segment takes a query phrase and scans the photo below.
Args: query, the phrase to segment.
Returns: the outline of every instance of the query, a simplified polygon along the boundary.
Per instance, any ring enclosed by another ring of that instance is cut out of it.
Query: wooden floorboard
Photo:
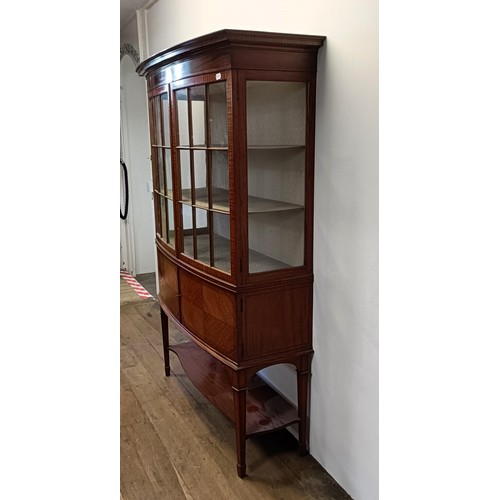
[[[156,273],[151,273],[139,274],[134,278],[155,298],[157,294],[156,285]]]
[[[297,450],[297,442],[287,430],[247,440],[247,478],[241,479],[236,475],[234,425],[204,398],[189,381],[175,355],[170,352],[171,376],[165,378],[158,302],[154,299],[142,299],[121,279],[121,496],[121,500],[179,499],[196,500],[314,499],[345,500],[350,498],[311,456],[299,457]],[[170,323],[171,339],[183,340],[182,334]]]

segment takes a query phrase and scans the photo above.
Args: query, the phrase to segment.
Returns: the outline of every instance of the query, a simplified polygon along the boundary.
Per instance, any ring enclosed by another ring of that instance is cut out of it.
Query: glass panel
[[[175,227],[174,218],[173,201],[169,199],[167,199],[168,217],[168,242],[174,249],[175,247]]]
[[[172,170],[171,155],[171,151],[167,149],[168,150],[164,150],[165,169],[166,189],[167,189],[166,193],[167,197],[173,199],[173,191]]]
[[[160,197],[161,196],[156,193],[154,193],[154,205],[155,221],[155,225],[156,233],[160,235],[161,237],[161,214],[160,201]]]
[[[161,119],[160,100],[159,96],[153,98],[152,103],[153,101],[154,119],[154,145],[161,145]]]
[[[159,182],[158,189],[161,193],[164,193],[164,173],[163,156],[163,152],[161,148],[156,148],[157,164]]]
[[[193,244],[193,237],[192,210],[191,206],[186,205],[182,205],[182,219],[183,229],[184,249],[184,253],[189,256],[194,257]]]
[[[167,229],[168,231],[167,224],[166,207],[165,198],[162,196],[160,196],[160,211],[161,217],[160,215],[161,221],[161,237],[165,240],[167,240]]]
[[[226,88],[226,82],[220,82],[212,84],[208,85],[209,101],[209,120],[210,146],[227,146],[227,138],[228,134],[227,129],[227,111]]]
[[[194,162],[195,186],[196,205],[206,206],[208,208],[207,174],[206,161],[206,151],[202,150],[196,150],[193,152]]]
[[[214,266],[219,269],[229,273],[231,272],[230,245],[230,219],[229,215],[213,212],[213,226]]]
[[[249,232],[249,273],[255,273],[304,265],[304,210],[295,211],[258,213],[249,214],[248,228]]]
[[[305,148],[298,147],[296,148],[256,149],[248,149],[248,179],[249,211],[253,211],[253,200],[257,197],[303,206],[305,193]]]
[[[189,131],[188,114],[188,110],[187,89],[182,89],[177,91],[176,92],[177,114],[178,121],[179,145],[184,146],[189,146]]]
[[[206,145],[205,126],[205,85],[201,86],[193,87],[189,89],[190,94],[192,129],[192,146],[202,146]]]
[[[166,93],[161,95],[162,112],[163,120],[163,145],[170,147],[170,127],[169,104],[169,95],[170,94]]]
[[[226,272],[230,272],[230,254],[229,182],[228,151],[206,151],[208,139],[211,147],[227,147],[228,137],[226,82],[219,82],[215,84],[201,85],[175,91],[178,120],[179,146],[178,150],[181,184],[181,206],[184,248],[184,253],[190,257]],[[171,183],[171,169],[169,159],[165,156],[167,191]],[[209,182],[211,184],[212,197],[209,201],[208,192]],[[209,211],[210,209],[228,212],[226,214]],[[195,192],[193,200],[192,186]],[[167,201],[169,209],[171,201]]]
[[[196,209],[196,227],[197,249],[197,260],[201,261],[206,264],[210,265],[210,244],[208,226],[208,222],[207,211],[202,209]]]
[[[181,175],[181,186],[182,194],[181,198],[183,201],[187,201],[191,204],[191,178],[190,155],[190,150],[179,150],[180,155]]]
[[[228,157],[227,151],[210,151],[211,159],[211,170],[212,204],[211,208],[218,210],[229,211],[229,180]]]
[[[306,105],[306,82],[275,82],[247,81],[247,117],[248,135],[247,140],[248,146],[270,145],[274,146],[283,145],[305,145]]]
[[[303,82],[278,82],[248,81],[247,85],[248,211],[249,272],[253,273],[304,265],[304,223],[306,110],[307,83]]]

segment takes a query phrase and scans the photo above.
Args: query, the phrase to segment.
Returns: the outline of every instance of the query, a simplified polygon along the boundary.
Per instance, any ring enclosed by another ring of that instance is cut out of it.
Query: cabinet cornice
[[[164,67],[182,60],[192,58],[207,53],[212,53],[219,49],[242,46],[247,47],[263,48],[268,47],[274,51],[285,50],[307,51],[315,53],[323,44],[327,37],[296,34],[273,33],[254,31],[224,29],[219,31],[195,38],[159,52],[153,55],[139,64],[136,70],[140,76],[148,76],[153,71],[160,67]]]

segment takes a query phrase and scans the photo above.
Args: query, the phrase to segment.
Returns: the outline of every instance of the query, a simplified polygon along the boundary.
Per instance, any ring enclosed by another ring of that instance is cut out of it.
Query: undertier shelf
[[[234,423],[234,411],[233,392],[231,378],[231,369],[207,353],[193,342],[188,342],[170,346],[169,349],[177,355],[187,375],[196,388],[217,408]],[[254,376],[247,390],[246,405],[246,437],[257,434],[277,430],[299,422],[297,411],[293,406],[270,387],[264,383],[260,377]]]
[[[298,210],[304,209],[303,205],[294,204],[277,200],[273,200],[250,195],[248,198],[248,213],[259,213]],[[225,213],[229,213],[229,191],[221,188],[212,188],[212,210],[219,211]],[[195,191],[196,204],[194,205],[198,208],[209,209],[208,196],[208,188],[197,188]],[[184,189],[182,192],[182,198],[181,203],[191,205],[191,189]]]

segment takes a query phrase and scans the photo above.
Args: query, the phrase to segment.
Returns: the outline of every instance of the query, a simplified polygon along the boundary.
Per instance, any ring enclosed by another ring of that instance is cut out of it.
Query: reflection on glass
[[[164,193],[164,173],[163,156],[163,152],[161,148],[157,148],[156,150],[157,156],[157,166],[158,170],[159,180],[158,190],[162,193]]]
[[[206,210],[200,209],[196,209],[196,230],[197,252],[197,260],[201,261],[206,264],[210,265],[210,242],[208,226],[208,214]]]
[[[196,212],[196,226],[197,234],[200,234],[199,235],[203,234],[207,235],[208,234],[208,230],[207,211],[203,209],[198,209],[197,207]]]
[[[223,82],[215,83],[208,85],[209,103],[209,118],[210,146],[227,146],[227,112],[226,89],[226,81]]]
[[[212,204],[211,208],[218,210],[229,211],[229,179],[228,156],[227,151],[211,151],[211,174],[212,200]]]
[[[172,167],[170,150],[164,150],[165,170],[166,191],[166,195],[170,198],[173,198],[173,192],[172,171]]]
[[[231,272],[230,245],[230,219],[229,215],[213,212],[213,239],[214,261],[214,266],[217,268],[226,272]]]
[[[165,93],[161,95],[162,114],[163,120],[163,145],[169,147],[170,145],[170,128],[169,105],[169,93]]]
[[[178,120],[179,145],[184,146],[189,146],[189,133],[188,110],[187,89],[183,89],[176,91],[177,114]]]
[[[228,138],[226,81],[212,84],[206,84],[175,91],[177,107],[179,142],[177,149],[180,170],[182,225],[183,229],[182,233],[184,254],[206,265],[230,273],[229,212],[229,191]],[[167,186],[171,185],[171,171],[167,169],[170,164],[166,162],[166,178]],[[209,149],[224,147],[223,151]]]
[[[193,242],[193,229],[192,210],[191,206],[186,205],[182,204],[182,219],[183,229],[184,249],[184,253],[189,256],[194,257]]]
[[[168,217],[168,237],[167,241],[174,249],[175,247],[175,232],[174,213],[173,206],[174,208],[173,202],[171,199],[167,199]]]
[[[206,205],[208,200],[207,187],[207,178],[206,155],[206,151],[202,150],[196,150],[193,152],[194,162],[195,188],[196,204],[199,202]]]
[[[182,200],[186,201],[191,202],[191,177],[190,154],[190,150],[180,150],[179,152],[180,154],[181,180]]]
[[[205,128],[205,85],[189,88],[190,94],[192,129],[192,146],[201,146],[206,145]]]
[[[163,239],[167,240],[167,232],[168,234],[167,222],[166,207],[165,198],[162,196],[160,196],[160,202],[161,224],[161,235]]]
[[[152,103],[153,101],[154,115],[154,123],[155,121],[154,128],[155,132],[154,143],[156,145],[161,145],[162,138],[161,137],[161,116],[160,101],[160,97],[158,96],[153,98]]]
[[[249,273],[254,273],[304,265],[304,223],[306,111],[307,83],[301,82],[247,81],[248,204],[249,213],[248,218]]]

